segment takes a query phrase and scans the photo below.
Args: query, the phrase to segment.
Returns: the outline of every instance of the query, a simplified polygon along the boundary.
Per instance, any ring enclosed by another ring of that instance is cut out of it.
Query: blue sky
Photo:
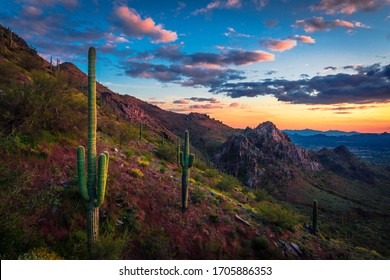
[[[390,0],[320,0],[306,1],[278,0],[274,1],[260,0],[151,1],[124,0],[112,1],[93,0],[89,1],[73,0],[3,0],[0,4],[0,23],[11,28],[23,37],[44,57],[73,62],[84,71],[86,70],[86,54],[89,46],[96,46],[98,55],[97,74],[98,80],[120,94],[130,94],[164,108],[179,112],[197,111],[209,114],[237,127],[251,125],[269,119],[284,127],[294,128],[307,127],[325,128],[325,122],[305,122],[297,117],[300,111],[307,118],[319,119],[324,117],[334,121],[335,127],[344,128],[355,122],[355,129],[370,131],[369,121],[383,123],[390,120],[386,112],[390,98],[389,72],[390,50]],[[377,127],[377,131],[388,131],[390,127],[383,125]],[[359,127],[358,122],[367,124]]]

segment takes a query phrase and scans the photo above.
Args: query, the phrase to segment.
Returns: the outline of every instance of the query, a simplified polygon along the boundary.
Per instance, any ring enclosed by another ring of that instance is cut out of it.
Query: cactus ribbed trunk
[[[96,131],[97,127],[96,104],[96,77],[95,70],[96,52],[94,48],[89,48],[88,59],[89,62],[88,67],[88,151],[87,155],[88,159],[88,179],[87,184],[88,188],[88,192],[91,199],[88,205],[88,211],[87,215],[90,220],[88,223],[87,236],[88,234],[89,245],[92,251],[93,243],[98,237],[98,221],[99,217],[98,212],[98,208],[95,209],[94,205],[96,196]]]
[[[185,211],[188,207],[188,182],[189,168],[184,167],[182,171],[182,211]]]

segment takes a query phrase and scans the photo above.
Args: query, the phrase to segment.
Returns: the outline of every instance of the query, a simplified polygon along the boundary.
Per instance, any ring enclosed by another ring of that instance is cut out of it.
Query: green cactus
[[[98,158],[98,171],[96,175],[96,132],[97,126],[96,103],[96,81],[95,70],[96,52],[95,48],[91,47],[88,53],[88,149],[87,153],[88,163],[88,175],[86,180],[85,167],[85,150],[83,146],[79,146],[77,149],[77,162],[79,189],[82,197],[87,203],[87,228],[88,246],[91,256],[93,255],[94,245],[95,242],[98,238],[99,232],[99,207],[104,200],[108,169],[109,155],[106,151],[100,154]]]
[[[188,130],[185,131],[184,144],[184,148],[183,152],[180,152],[180,164],[182,168],[182,210],[183,212],[187,209],[188,205],[188,186],[189,170],[193,165],[195,158],[194,154],[190,153],[189,134]]]
[[[53,71],[53,68],[52,57],[50,57],[50,71]]]
[[[318,211],[318,204],[317,200],[314,200],[313,202],[313,206],[312,223],[312,228],[313,234],[316,234],[318,230],[317,227]]]
[[[177,142],[177,163],[179,167],[180,165],[180,155],[181,149],[180,144],[180,140],[178,137]]]
[[[142,124],[140,121],[139,128],[139,140],[142,140],[142,132],[143,126],[142,128]]]

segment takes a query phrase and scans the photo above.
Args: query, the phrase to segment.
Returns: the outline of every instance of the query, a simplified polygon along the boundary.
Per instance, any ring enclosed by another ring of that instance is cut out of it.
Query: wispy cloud
[[[164,26],[160,24],[156,24],[153,19],[149,17],[145,19],[141,18],[137,11],[126,6],[119,6],[114,8],[114,12],[111,18],[112,23],[122,32],[127,36],[133,38],[142,39],[143,37],[147,37],[151,39],[152,43],[167,43],[171,42],[176,41],[178,37],[176,32],[164,29]]]
[[[227,37],[247,38],[251,38],[254,36],[246,34],[242,33],[241,33],[237,31],[233,28],[232,27],[228,27],[227,29],[228,31],[223,34]]]
[[[314,18],[310,18],[301,20],[297,20],[295,24],[295,27],[299,27],[303,28],[306,32],[311,33],[319,31],[327,31],[335,28],[342,27],[346,28],[350,31],[354,29],[355,28],[367,28],[367,26],[366,26],[360,22],[355,22],[355,23],[343,20],[338,19],[331,21],[325,21],[323,17],[312,17]]]
[[[236,9],[240,8],[242,4],[241,1],[242,0],[230,0],[224,1],[220,0],[217,0],[210,2],[206,7],[198,9],[192,12],[193,15],[205,14],[215,9]]]
[[[347,14],[352,14],[359,11],[370,12],[375,11],[379,9],[384,5],[390,3],[390,0],[322,0],[321,2],[316,4],[312,6],[312,9],[315,10],[323,11],[328,14],[334,14],[338,13]]]
[[[312,38],[312,37],[304,35],[293,35],[295,36],[291,36],[290,39],[295,39],[300,42],[303,43],[311,44],[315,44],[316,43],[315,39]]]

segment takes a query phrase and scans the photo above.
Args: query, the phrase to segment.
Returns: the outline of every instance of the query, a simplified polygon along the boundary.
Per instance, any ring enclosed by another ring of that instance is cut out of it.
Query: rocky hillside
[[[298,171],[314,172],[322,170],[323,167],[314,154],[302,148],[296,146],[285,133],[281,132],[272,122],[264,122],[254,129],[247,128],[241,134],[230,137],[223,145],[215,157],[216,165],[223,171],[233,175],[242,179],[245,184],[251,188],[260,188],[266,179],[272,177],[276,180],[286,179],[290,179],[296,176]]]

